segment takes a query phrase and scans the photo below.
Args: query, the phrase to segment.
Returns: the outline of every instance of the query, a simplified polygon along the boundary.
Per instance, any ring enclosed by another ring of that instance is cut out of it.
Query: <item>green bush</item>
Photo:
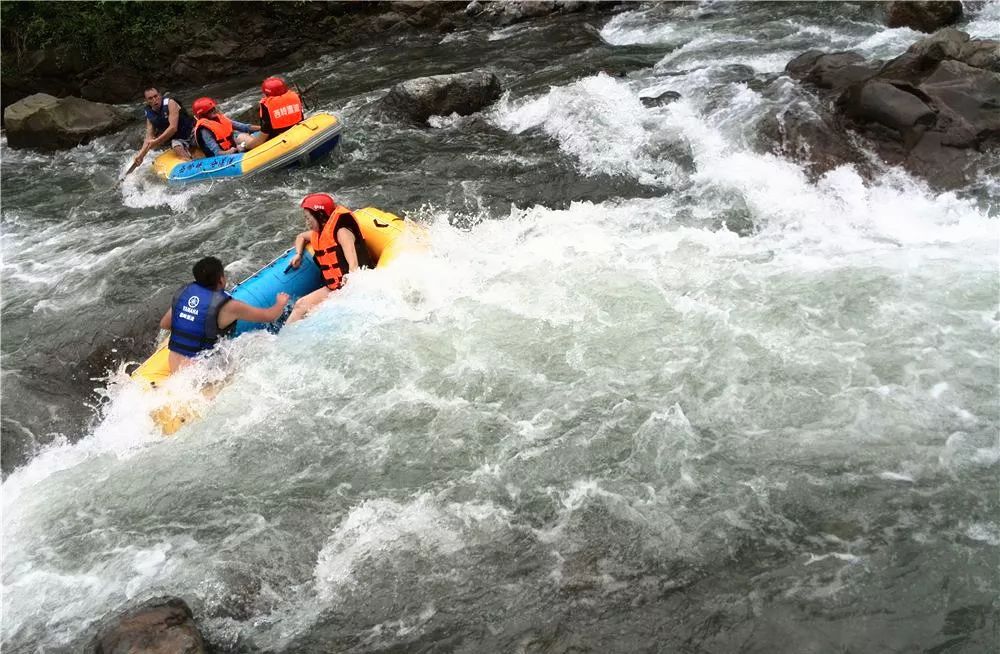
[[[128,63],[139,68],[148,68],[151,63],[149,49],[160,37],[179,31],[186,34],[203,21],[214,23],[224,18],[225,2],[123,2],[101,1],[94,2],[0,1],[0,35],[5,67],[13,65],[19,68],[24,56],[29,52],[55,46],[65,46],[78,53],[85,65],[96,65],[113,61]]]

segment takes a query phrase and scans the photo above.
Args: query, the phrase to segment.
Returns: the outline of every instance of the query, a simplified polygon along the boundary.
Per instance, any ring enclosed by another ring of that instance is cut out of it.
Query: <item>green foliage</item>
[[[107,1],[69,2],[6,0],[0,3],[0,35],[5,65],[9,65],[11,56],[19,65],[26,53],[56,46],[65,47],[78,55],[85,65],[94,65],[117,61],[131,64],[140,68],[147,68],[152,64],[150,52],[156,49],[160,39],[167,35],[189,34],[204,21],[214,24],[223,19],[226,3],[165,1],[159,2],[119,2]]]

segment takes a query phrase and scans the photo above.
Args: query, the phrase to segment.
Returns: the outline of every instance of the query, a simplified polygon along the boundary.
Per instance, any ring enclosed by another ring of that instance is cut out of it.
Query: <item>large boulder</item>
[[[205,643],[194,621],[192,611],[183,600],[175,597],[158,597],[150,600],[130,610],[104,618],[98,626],[88,650],[94,654],[204,654],[206,649]]]
[[[907,0],[889,2],[886,9],[886,24],[890,27],[908,27],[912,29],[928,33],[953,24],[962,17],[962,3],[958,1],[919,1]]]
[[[863,56],[855,52],[824,53],[819,50],[810,50],[789,61],[784,70],[790,77],[803,81],[820,88],[838,90],[845,88],[849,85],[872,76],[877,72],[878,66],[865,61]]]
[[[497,77],[492,73],[484,71],[472,71],[463,73],[440,75],[412,79],[393,86],[383,100],[383,106],[393,112],[401,113],[420,123],[426,122],[429,117],[435,115],[469,115],[487,106],[499,98],[502,92],[502,87]]]
[[[97,136],[116,130],[128,121],[130,116],[110,105],[92,102],[77,97],[59,98],[38,92],[5,108],[4,115],[8,144],[11,148],[33,148],[53,150],[72,147],[87,142]]]
[[[819,173],[842,163],[855,163],[861,158],[857,139],[851,132],[867,137],[869,146],[887,163],[902,166],[939,188],[958,188],[970,182],[1000,141],[1000,41],[978,40],[956,29],[944,29],[913,44],[906,53],[888,62],[865,62],[858,54],[807,52],[788,63],[785,72],[816,90],[821,98],[810,114],[786,114],[762,122],[763,136],[778,144],[778,150],[796,154]],[[810,133],[821,140],[808,149],[788,142],[789,134],[799,140]],[[810,125],[830,129],[825,135]]]

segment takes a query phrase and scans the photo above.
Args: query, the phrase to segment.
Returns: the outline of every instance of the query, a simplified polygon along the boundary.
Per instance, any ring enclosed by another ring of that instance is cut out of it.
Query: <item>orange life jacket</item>
[[[235,143],[232,137],[234,130],[232,123],[226,116],[216,111],[216,121],[205,117],[198,119],[195,125],[195,133],[202,127],[208,128],[213,134],[220,148],[226,150],[234,147]]]
[[[336,239],[336,235],[341,217],[348,215],[353,219],[353,214],[349,209],[340,205],[336,205],[333,213],[324,225],[321,233],[312,232],[311,240],[314,250],[314,258],[329,289],[336,290],[341,287],[343,275],[349,271],[347,261],[341,257],[341,248]],[[360,265],[364,265],[367,261],[367,249],[361,237],[360,229],[355,230],[355,247]]]
[[[303,117],[301,100],[298,94],[293,91],[289,91],[279,96],[265,96],[261,101],[260,114],[263,121],[265,111],[268,113],[271,127],[276,130],[290,127],[302,121]]]

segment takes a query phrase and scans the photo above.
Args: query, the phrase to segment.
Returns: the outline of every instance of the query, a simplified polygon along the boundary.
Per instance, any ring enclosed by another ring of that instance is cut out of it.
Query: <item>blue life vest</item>
[[[171,99],[168,95],[164,95],[161,104],[160,110],[155,112],[147,105],[145,108],[145,117],[150,122],[153,127],[155,136],[162,134],[169,126],[169,113],[168,104]],[[189,139],[193,130],[195,122],[193,118],[187,113],[182,104],[178,103],[180,108],[178,120],[178,127],[174,137],[181,139]]]
[[[213,348],[219,337],[227,335],[235,325],[235,321],[224,329],[219,329],[217,320],[219,311],[223,305],[231,299],[230,295],[223,291],[209,289],[197,283],[191,283],[179,290],[172,301],[171,332],[167,349],[191,358],[203,351]]]

